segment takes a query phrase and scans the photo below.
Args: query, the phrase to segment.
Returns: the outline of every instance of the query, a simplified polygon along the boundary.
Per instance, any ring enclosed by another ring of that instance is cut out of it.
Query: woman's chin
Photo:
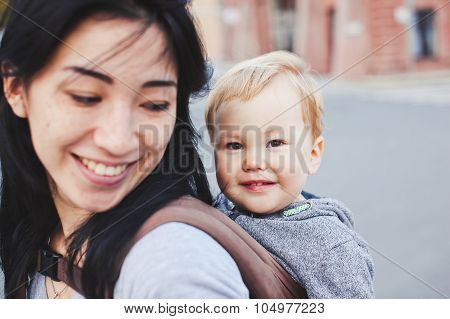
[[[107,199],[95,198],[91,200],[84,200],[77,205],[79,207],[89,212],[96,213],[100,213],[106,211],[107,211],[115,206],[119,203],[119,199]]]

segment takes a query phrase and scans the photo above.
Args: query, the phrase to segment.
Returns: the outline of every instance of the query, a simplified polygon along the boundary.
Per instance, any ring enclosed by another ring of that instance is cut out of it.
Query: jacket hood
[[[311,209],[302,213],[298,214],[299,219],[303,219],[320,216],[335,216],[344,224],[349,228],[353,228],[354,224],[353,216],[348,208],[341,202],[335,199],[329,198],[320,198],[316,199],[311,199],[302,202],[307,202],[311,203]]]

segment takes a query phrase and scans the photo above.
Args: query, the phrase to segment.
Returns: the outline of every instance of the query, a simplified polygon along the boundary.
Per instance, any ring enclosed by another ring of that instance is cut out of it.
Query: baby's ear
[[[310,175],[314,175],[317,171],[319,168],[321,163],[324,146],[324,139],[321,135],[314,140],[313,146],[311,150],[311,155],[310,160],[309,173]]]
[[[14,113],[18,116],[22,118],[27,118],[27,112],[25,100],[25,90],[23,82],[21,79],[13,75],[14,68],[11,64],[7,63],[2,63],[1,67],[1,71],[3,82],[3,88],[5,97],[8,103],[11,107]]]

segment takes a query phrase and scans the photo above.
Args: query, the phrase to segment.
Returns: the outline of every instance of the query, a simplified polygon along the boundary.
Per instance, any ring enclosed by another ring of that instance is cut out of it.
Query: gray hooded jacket
[[[350,212],[343,204],[336,200],[328,198],[315,198],[307,200],[294,202],[280,212],[267,215],[253,214],[239,209],[221,193],[214,202],[214,206],[230,217],[271,253],[280,265],[299,283],[306,289],[309,298],[315,299],[326,298],[374,298],[373,280],[374,270],[373,261],[369,253],[365,240],[353,230],[353,220]]]

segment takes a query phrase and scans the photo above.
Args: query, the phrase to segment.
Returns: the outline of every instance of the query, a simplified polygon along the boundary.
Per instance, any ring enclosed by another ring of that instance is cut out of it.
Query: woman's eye
[[[286,143],[285,141],[278,139],[274,139],[276,140],[272,140],[267,143],[267,147],[279,147],[285,145]]]
[[[140,106],[148,110],[153,111],[163,111],[168,109],[169,105],[169,103],[165,102],[147,102],[140,105]]]
[[[239,150],[243,148],[242,144],[241,144],[237,142],[231,142],[226,144],[226,149],[233,150]]]
[[[93,105],[97,103],[101,102],[101,98],[97,96],[85,96],[81,95],[71,94],[72,99],[78,103],[89,106]]]

